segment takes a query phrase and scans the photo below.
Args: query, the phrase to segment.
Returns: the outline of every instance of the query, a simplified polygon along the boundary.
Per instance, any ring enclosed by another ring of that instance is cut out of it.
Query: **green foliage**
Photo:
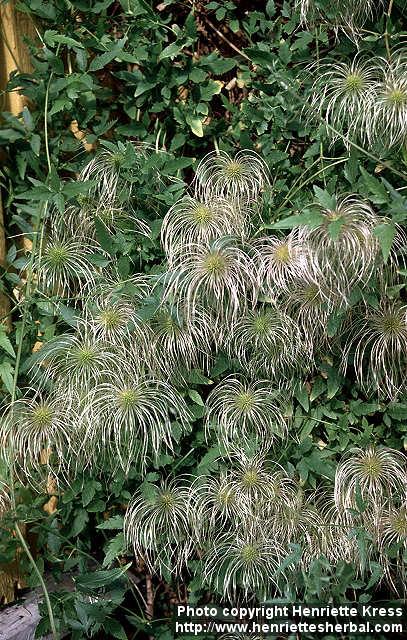
[[[142,0],[20,1],[17,7],[33,20],[42,40],[29,42],[33,72],[14,72],[7,89],[20,90],[28,99],[20,118],[3,111],[0,132],[0,146],[5,159],[1,177],[8,241],[6,263],[2,268],[1,290],[11,301],[12,332],[0,325],[0,371],[2,403],[21,395],[29,382],[36,342],[46,343],[77,324],[78,303],[32,289],[27,301],[22,296],[29,258],[20,236],[34,242],[46,214],[54,208],[64,216],[97,184],[75,180],[94,151],[87,152],[83,143],[123,155],[123,180],[132,186],[134,212],[151,230],[148,238],[123,219],[112,229],[100,219],[94,220],[97,246],[90,259],[94,266],[106,269],[116,264],[125,292],[134,295],[129,275],[161,273],[164,255],[159,240],[163,215],[182,195],[200,158],[214,148],[230,152],[240,149],[255,149],[267,161],[273,181],[264,196],[260,232],[295,230],[300,223],[313,230],[321,223],[320,207],[332,208],[337,193],[356,193],[387,221],[374,229],[384,260],[388,262],[398,226],[407,224],[407,156],[405,148],[377,155],[339,137],[332,144],[323,119],[304,117],[304,105],[311,94],[312,76],[304,69],[311,59],[318,65],[322,57],[349,62],[356,54],[356,43],[342,32],[337,39],[330,23],[302,25],[292,2],[165,2],[158,4]],[[174,450],[160,454],[144,473],[132,467],[127,475],[119,471],[85,474],[63,489],[55,512],[50,515],[42,508],[48,499],[17,484],[17,516],[37,538],[38,564],[59,579],[66,570],[75,574],[75,592],[60,592],[51,597],[58,629],[69,629],[74,640],[103,633],[106,638],[126,638],[126,632],[145,634],[164,640],[172,638],[168,623],[172,577],[154,578],[157,591],[153,622],[144,612],[145,582],[152,579],[145,567],[130,563],[122,531],[124,510],[134,491],[140,487],[144,497],[154,495],[155,482],[162,476],[187,474],[209,476],[221,468],[219,446],[207,446],[203,421],[206,400],[214,385],[236,370],[236,363],[219,353],[208,376],[199,369],[183,373],[182,394],[193,417],[185,434],[175,426]],[[280,464],[309,491],[331,486],[339,456],[352,447],[366,447],[372,442],[399,450],[407,448],[406,399],[402,396],[390,402],[367,395],[355,383],[355,375],[341,371],[329,347],[321,355],[314,373],[299,381],[289,410],[294,436],[276,450]],[[380,568],[373,565],[371,575],[361,577],[353,563],[331,563],[322,556],[305,572],[299,562],[300,550],[292,548],[288,600],[337,601],[354,598],[365,602],[374,597],[380,578]],[[386,55],[383,14],[377,13],[357,42],[367,55]],[[407,25],[404,3],[395,2],[389,25],[391,47],[398,48]],[[192,561],[185,579],[191,603],[206,597],[198,565]],[[9,533],[0,542],[0,562],[5,564],[13,560],[18,544]],[[152,151],[135,176],[134,140],[150,145]],[[156,290],[140,309],[142,319],[152,319],[160,302]],[[339,311],[328,318],[329,336],[333,339],[341,330],[344,315]],[[389,293],[406,304],[405,269],[400,269],[401,280]],[[33,586],[37,579],[24,559],[23,568]],[[46,608],[37,635],[49,630]],[[340,224],[331,223],[328,230],[333,240],[340,231]],[[362,557],[366,534],[360,529],[358,542]],[[9,532],[13,521],[5,519],[0,527]],[[362,294],[356,290],[351,305],[356,306]],[[379,304],[372,293],[371,306]]]

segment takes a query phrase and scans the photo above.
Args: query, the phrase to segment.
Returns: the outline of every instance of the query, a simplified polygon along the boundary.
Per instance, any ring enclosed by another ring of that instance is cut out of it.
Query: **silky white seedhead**
[[[8,464],[14,464],[17,473],[22,481],[26,480],[35,488],[43,489],[49,474],[57,478],[59,474],[63,475],[69,464],[69,457],[71,446],[79,420],[77,410],[77,405],[72,398],[67,398],[56,393],[46,398],[37,393],[33,398],[28,396],[18,400],[11,404],[4,415],[0,429],[0,441],[2,445],[1,455]]]
[[[94,334],[87,325],[82,325],[79,331],[74,334],[63,334],[43,345],[36,355],[35,364],[40,366],[35,373],[40,377],[40,383],[43,379],[51,378],[55,385],[69,394],[77,393],[82,394],[93,388],[101,379],[104,371],[108,370],[112,373],[121,371],[123,364],[123,354],[118,344],[109,343]]]
[[[133,497],[127,509],[124,520],[124,533],[126,542],[133,550],[138,561],[143,560],[150,571],[161,574],[164,570],[179,575],[189,558],[193,554],[194,506],[194,492],[189,482],[180,479],[163,481],[160,485],[149,485],[148,492],[141,487]]]
[[[394,592],[401,597],[405,597],[406,591],[406,573],[405,554],[407,550],[407,502],[405,497],[396,505],[390,500],[383,511],[379,521],[377,541],[379,556],[379,562],[383,568],[384,578]],[[391,554],[388,553],[389,549],[393,550]]]
[[[208,438],[213,430],[219,443],[228,451],[232,443],[239,441],[245,445],[254,439],[262,443],[263,448],[271,446],[275,439],[284,437],[287,432],[287,423],[284,417],[281,406],[281,400],[269,381],[260,381],[250,382],[242,377],[229,376],[219,383],[209,395],[207,400],[206,433]]]
[[[302,339],[299,327],[295,324],[294,320],[274,305],[264,305],[254,310],[249,310],[237,319],[226,336],[225,348],[229,356],[238,360],[243,369],[248,371],[252,377],[261,376],[274,381],[276,385],[283,386],[301,366],[306,353],[305,343]]]
[[[333,0],[329,5],[329,11],[324,11],[316,4],[315,0],[296,0],[295,5],[300,12],[301,23],[305,25],[312,24],[316,22],[322,22],[337,28],[340,27],[354,36],[356,36],[361,26],[368,20],[372,18],[378,8],[383,5],[383,0]]]
[[[375,392],[381,397],[393,399],[407,390],[407,306],[400,301],[383,298],[379,303],[379,307],[366,306],[361,308],[358,317],[355,313],[348,334],[350,334],[344,347],[342,369],[346,370],[350,354],[352,354],[354,368],[359,385],[368,393]]]
[[[222,532],[213,540],[210,548],[204,557],[203,572],[203,578],[205,582],[223,596],[231,601],[235,601],[241,593],[244,599],[252,598],[256,593],[261,600],[274,595],[278,591],[276,578],[277,570],[283,557],[283,551],[278,540],[273,538],[256,528],[248,526],[226,533]]]
[[[91,294],[85,302],[83,317],[79,322],[79,326],[83,327],[83,330],[95,335],[95,337],[113,344],[125,344],[135,340],[137,344],[149,345],[148,328],[138,315],[136,306],[129,301],[126,297],[122,298],[114,295],[108,296],[103,295],[95,297]]]
[[[204,200],[214,197],[219,197],[229,199],[235,203],[239,203],[243,206],[257,201],[261,193],[270,184],[268,167],[263,159],[255,151],[241,150],[233,158],[227,153],[223,151],[208,153],[200,162],[197,168],[193,184],[197,197]]]
[[[379,538],[379,545],[382,550],[394,544],[401,544],[404,549],[407,549],[407,505],[405,501],[401,506],[387,505],[382,516]]]
[[[191,245],[208,244],[221,237],[231,235],[244,239],[247,234],[250,219],[247,210],[242,209],[235,202],[219,197],[210,197],[204,200],[200,200],[194,197],[186,196],[173,205],[164,217],[161,232],[161,240],[170,266],[176,258],[182,257],[186,247]]]
[[[142,375],[130,360],[125,368],[113,375],[109,370],[103,371],[100,382],[92,389],[84,400],[84,411],[89,429],[84,438],[96,447],[110,452],[112,459],[116,459],[126,474],[135,460],[139,460],[144,468],[149,456],[157,457],[163,447],[173,449],[172,421],[177,421],[184,428],[190,417],[186,404],[176,389],[166,382]]]
[[[167,375],[171,373],[182,375],[181,368],[188,370],[198,368],[208,371],[211,360],[212,346],[216,329],[216,323],[213,317],[203,308],[197,308],[191,317],[182,313],[182,305],[175,307],[168,305],[163,305],[153,317],[150,322],[151,331],[150,344],[150,351],[157,366],[162,375]]]
[[[191,245],[185,249],[185,253],[174,262],[173,269],[167,276],[167,283],[164,295],[164,301],[174,301],[175,306],[182,304],[185,312],[189,317],[193,317],[197,309],[201,307],[211,310],[225,318],[233,318],[249,306],[253,306],[257,296],[257,285],[254,267],[251,258],[238,244],[235,239],[226,237],[216,241],[209,245]]]
[[[308,253],[312,258],[309,263],[313,281],[317,284],[322,283],[321,292],[328,291],[328,298],[339,295],[346,301],[353,286],[365,287],[375,270],[380,250],[378,239],[374,233],[375,228],[383,221],[372,209],[369,205],[355,195],[346,197],[334,198],[332,208],[320,207],[321,223],[316,227],[301,226],[298,231],[299,242],[308,247]]]
[[[236,498],[236,502],[241,510],[246,516],[251,517],[260,509],[264,508],[264,504],[275,498],[275,477],[273,468],[266,462],[263,450],[256,454],[252,455],[245,453],[242,449],[238,449],[236,442],[234,447],[229,446],[229,455],[231,466],[228,476],[228,490],[232,491]]]
[[[91,263],[91,256],[97,251],[101,252],[99,245],[90,238],[84,238],[51,232],[46,237],[41,251],[36,254],[33,261],[33,270],[37,275],[39,288],[49,295],[57,295],[63,298],[69,298],[84,287],[91,286],[97,276],[99,270]]]
[[[369,144],[374,134],[373,118],[378,87],[378,78],[380,74],[376,64],[371,60],[356,56],[352,62],[346,62],[328,61],[312,67],[312,72],[315,77],[312,87],[312,94],[309,109],[309,118],[314,120],[316,112],[325,118],[326,122],[341,134],[345,135],[352,139],[357,139]],[[333,131],[328,129],[328,134],[334,142],[339,135]]]
[[[293,230],[288,236],[282,237],[271,236],[258,239],[252,243],[255,250],[255,259],[258,275],[259,289],[262,295],[272,299],[280,295],[282,291],[287,291],[297,279],[310,279],[312,275],[311,263],[312,259],[307,245],[299,238],[297,230]]]
[[[335,479],[334,497],[336,506],[340,514],[349,518],[354,517],[351,510],[358,510],[358,493],[365,506],[363,517],[369,522],[376,522],[378,516],[389,499],[395,500],[399,496],[405,497],[407,488],[407,465],[405,455],[391,448],[370,446],[366,449],[354,448],[345,453],[337,468]]]
[[[230,478],[228,472],[221,472],[220,476],[215,476],[197,477],[194,483],[196,491],[196,534],[198,542],[205,545],[209,536],[215,532],[234,523],[241,521],[245,514],[245,510],[241,504],[237,501],[235,492],[230,483]]]
[[[273,532],[285,549],[288,549],[290,544],[294,541],[301,546],[303,550],[302,557],[302,564],[303,568],[307,569],[313,561],[326,551],[327,546],[327,542],[324,518],[315,502],[315,495],[310,495],[306,496],[299,486],[296,492],[287,492],[287,496],[278,510],[276,517],[272,521]],[[291,483],[288,487],[292,488]]]
[[[125,145],[120,143],[115,147],[102,149],[94,156],[81,172],[79,179],[83,181],[89,180],[93,182],[88,195],[95,196],[96,202],[103,200],[106,204],[129,201],[132,195],[132,182],[128,179],[127,172],[132,176],[138,178],[145,162],[151,152],[151,148],[147,144],[129,143]],[[160,179],[157,171],[156,179]]]
[[[283,294],[279,303],[285,315],[291,318],[292,322],[299,327],[301,334],[301,347],[308,358],[304,363],[309,368],[313,368],[313,355],[322,347],[327,345],[328,336],[327,333],[327,325],[330,314],[338,303],[337,300],[329,299],[329,292],[324,289],[324,282],[314,283],[307,280],[300,280],[294,284],[286,294]]]
[[[404,145],[407,139],[407,56],[403,54],[395,54],[390,61],[378,58],[376,64],[381,68],[382,77],[377,90],[377,97],[375,101],[373,119],[375,145],[385,149]]]

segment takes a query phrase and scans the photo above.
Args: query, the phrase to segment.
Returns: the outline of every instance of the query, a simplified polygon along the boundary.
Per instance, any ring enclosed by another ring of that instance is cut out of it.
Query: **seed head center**
[[[345,80],[345,91],[349,93],[358,93],[363,88],[364,84],[363,78],[359,74],[355,73],[350,73],[352,74],[348,74]]]
[[[139,400],[139,393],[134,389],[130,388],[121,389],[118,393],[118,397],[120,406],[125,410],[133,408],[136,406]]]
[[[48,248],[47,252],[48,258],[51,263],[54,267],[62,267],[66,263],[69,258],[69,253],[66,247],[60,244]]]
[[[247,413],[251,411],[255,403],[255,398],[253,393],[247,392],[242,392],[237,395],[235,400],[235,404],[239,411],[243,413]]]
[[[242,482],[243,486],[247,488],[251,488],[257,485],[259,481],[259,476],[258,472],[254,469],[249,469],[243,474],[242,478]]]
[[[364,474],[367,479],[376,480],[380,477],[382,470],[382,464],[380,459],[374,454],[370,454],[365,456],[365,457],[361,462],[362,469]]]
[[[255,545],[251,544],[246,544],[241,550],[241,557],[244,563],[247,564],[251,564],[257,560],[259,556],[259,552]]]
[[[231,180],[235,180],[239,179],[242,175],[243,171],[243,167],[241,163],[235,161],[231,161],[226,164],[224,168],[224,172],[227,178]]]
[[[206,272],[215,277],[220,276],[224,273],[227,265],[225,258],[218,252],[214,252],[209,254],[204,261],[204,268]]]
[[[395,88],[387,93],[387,101],[393,106],[397,108],[402,107],[407,104],[407,92],[400,89]]]
[[[192,218],[195,223],[202,226],[208,226],[213,219],[213,214],[209,207],[202,205],[198,205],[193,209],[192,214]]]
[[[274,252],[274,256],[277,262],[282,262],[280,263],[286,264],[290,262],[291,258],[290,251],[288,245],[285,243],[277,247]]]
[[[391,522],[393,530],[401,537],[407,537],[407,509],[403,508],[393,517]]]
[[[112,329],[116,328],[122,324],[122,318],[120,313],[118,309],[112,308],[108,308],[110,309],[105,309],[100,312],[99,316],[99,320],[102,325],[107,329]]]
[[[53,413],[52,409],[46,405],[40,405],[33,410],[32,415],[32,419],[36,427],[43,428],[50,426],[52,421]]]

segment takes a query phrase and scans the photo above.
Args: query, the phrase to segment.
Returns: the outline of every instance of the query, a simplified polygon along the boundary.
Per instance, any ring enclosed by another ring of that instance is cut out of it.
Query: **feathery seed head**
[[[341,296],[345,301],[354,285],[365,286],[376,268],[380,248],[378,240],[374,233],[374,229],[381,221],[369,205],[355,196],[350,196],[337,199],[336,206],[330,209],[321,207],[321,224],[315,228],[303,227],[299,228],[299,236],[302,242],[309,247],[309,253],[314,257],[311,263],[312,277],[315,283],[323,283],[328,292],[328,296],[334,294]]]
[[[172,448],[173,438],[171,424],[171,419],[177,419],[183,427],[190,417],[186,404],[178,392],[169,383],[142,375],[134,367],[128,366],[126,371],[117,372],[114,378],[110,371],[104,371],[100,383],[90,390],[85,400],[85,412],[89,426],[84,438],[93,446],[105,448],[118,462],[124,471],[128,472],[131,464],[137,459],[144,466],[149,455],[157,456],[162,447]]]
[[[355,448],[346,453],[338,465],[336,473],[334,495],[336,507],[340,513],[347,517],[346,511],[350,509],[356,509],[356,491],[360,490],[360,495],[367,505],[365,513],[367,519],[375,518],[389,498],[394,499],[400,495],[404,496],[407,489],[407,466],[405,457],[396,450],[384,447],[378,448],[370,446],[366,450]]]
[[[210,153],[201,160],[197,168],[194,180],[195,193],[203,197],[213,196],[228,198],[243,205],[255,201],[263,190],[270,184],[268,168],[263,159],[257,153],[241,150],[232,158],[224,151]]]
[[[373,136],[373,125],[372,121],[377,93],[379,70],[375,63],[358,55],[350,62],[327,61],[313,67],[315,77],[312,88],[309,118],[313,121],[316,112],[325,117],[327,123],[337,130],[353,139],[360,139],[363,143],[370,142]],[[329,130],[329,136],[335,141],[337,134]]]
[[[38,253],[34,258],[34,271],[38,273],[39,286],[45,291],[52,295],[58,294],[63,297],[69,297],[73,292],[81,287],[92,285],[99,270],[89,261],[89,256],[100,247],[90,238],[81,238],[68,235],[65,231],[62,236],[57,232],[52,232],[46,237],[42,255]]]
[[[178,575],[190,556],[193,552],[193,537],[195,505],[195,492],[192,486],[181,478],[169,481],[164,481],[158,486],[154,486],[154,493],[148,498],[144,496],[140,490],[135,494],[126,511],[124,522],[124,532],[126,541],[131,545],[137,558],[144,558],[150,571],[161,573],[165,569]]]
[[[407,138],[407,57],[402,54],[394,54],[390,60],[378,59],[377,63],[382,72],[382,78],[378,88],[378,93],[373,120],[375,129],[375,137],[374,142],[376,146],[388,148],[403,145]]]
[[[226,318],[233,317],[247,307],[249,303],[254,304],[257,296],[257,284],[252,261],[248,255],[236,242],[234,238],[224,237],[209,245],[190,245],[184,252],[173,264],[173,271],[169,273],[168,281],[164,295],[164,302],[175,301],[174,306],[179,307],[182,302],[184,312],[189,318],[193,318],[198,308],[202,307]]]
[[[407,389],[407,306],[396,300],[390,300],[385,298],[380,301],[378,308],[368,306],[363,309],[361,316],[351,324],[351,331],[344,349],[342,368],[346,369],[349,354],[353,353],[353,364],[358,382],[363,388],[369,391],[377,391],[380,397],[395,398]]]
[[[224,445],[227,450],[230,444],[239,439],[243,442],[248,442],[253,438],[258,438],[266,447],[277,437],[283,437],[287,430],[286,422],[282,413],[276,393],[267,381],[260,381],[252,383],[245,380],[229,376],[215,387],[208,397],[207,404],[206,432],[208,437],[213,426],[215,426],[217,440]]]
[[[275,305],[269,305],[260,307],[241,316],[234,324],[226,339],[226,349],[230,357],[237,358],[242,367],[248,370],[249,374],[253,376],[264,376],[271,380],[275,380],[280,386],[286,380],[290,378],[292,373],[296,370],[303,356],[303,347],[299,329],[291,319]]]
[[[293,282],[299,278],[308,278],[310,273],[310,259],[307,246],[299,239],[298,230],[293,230],[287,237],[267,237],[258,239],[253,242],[253,246],[255,253],[255,260],[258,272],[258,279],[260,290],[267,296],[273,298],[279,295],[282,291],[286,291]]]
[[[215,329],[214,322],[210,315],[202,308],[196,308],[193,316],[188,317],[184,314],[180,303],[179,310],[163,305],[154,316],[150,323],[152,334],[150,340],[150,351],[153,355],[159,369],[164,375],[170,372],[176,376],[180,365],[188,369],[195,368],[200,368],[206,371],[209,366]]]
[[[250,221],[246,211],[242,210],[231,201],[220,197],[209,197],[205,199],[201,199],[185,196],[172,206],[164,218],[161,231],[161,238],[163,246],[170,264],[179,257],[183,256],[185,249],[194,244],[210,243],[221,237],[234,235],[244,238]]]
[[[235,600],[238,592],[242,590],[244,598],[248,598],[259,592],[263,598],[275,593],[277,589],[274,577],[282,556],[282,550],[277,540],[261,534],[259,531],[249,529],[244,531],[238,530],[232,533],[227,532],[219,534],[214,540],[204,559],[204,566],[203,575],[206,582],[224,596],[231,600]]]

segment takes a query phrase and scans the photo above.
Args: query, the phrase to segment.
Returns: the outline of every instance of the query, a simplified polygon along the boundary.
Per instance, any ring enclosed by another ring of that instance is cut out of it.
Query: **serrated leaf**
[[[124,520],[123,516],[121,515],[117,515],[113,516],[107,520],[101,523],[96,527],[97,529],[108,530],[115,530],[119,529],[119,530],[123,528]]]
[[[175,57],[183,48],[183,44],[171,43],[163,49],[158,58],[158,60],[162,60],[171,57]]]
[[[248,47],[243,50],[244,52],[250,59],[254,64],[262,66],[271,67],[276,64],[276,56],[269,51],[265,51],[257,47]]]
[[[91,573],[78,576],[75,580],[76,585],[80,591],[92,591],[107,586],[109,586],[116,581],[122,578],[130,567],[132,563],[131,562],[122,567],[108,570],[100,570],[92,572]]]
[[[14,349],[7,335],[6,334],[4,325],[0,325],[0,347],[5,351],[11,356],[15,359],[16,355]]]
[[[394,223],[390,222],[377,226],[374,230],[374,236],[378,237],[384,261],[386,262],[389,256],[393,242],[396,232],[396,228]]]
[[[13,389],[13,380],[14,368],[9,362],[5,361],[0,364],[0,376],[8,392],[12,395]]]
[[[386,189],[381,181],[371,175],[361,166],[360,169],[364,182],[368,190],[371,197],[370,199],[376,204],[384,204],[388,202],[388,195]]]
[[[113,560],[124,553],[125,547],[124,533],[121,530],[115,537],[110,540],[106,547],[105,557],[103,561],[103,567],[109,566]]]
[[[314,184],[313,189],[316,197],[319,203],[326,209],[330,210],[334,210],[336,206],[336,198],[330,194],[325,190],[315,185]]]

